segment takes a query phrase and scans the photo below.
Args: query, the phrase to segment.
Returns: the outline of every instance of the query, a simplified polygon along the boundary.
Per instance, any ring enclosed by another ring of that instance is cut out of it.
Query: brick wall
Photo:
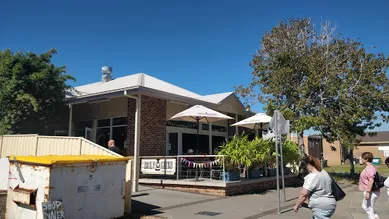
[[[151,156],[158,155],[160,156],[165,155],[166,137],[166,101],[159,99],[146,96],[142,96],[141,105],[141,116],[140,139],[140,156]],[[128,148],[126,155],[134,155],[134,138],[135,122],[136,100],[128,98],[127,131],[127,136],[126,143]]]
[[[134,140],[135,120],[136,104],[136,100],[134,99],[128,98],[127,115],[127,136],[126,140],[127,150],[125,151],[125,155],[129,155],[133,156],[134,154]]]
[[[146,185],[151,186],[157,188],[161,188],[181,191],[188,192],[220,196],[231,196],[245,194],[250,194],[264,192],[269,190],[276,189],[276,177],[272,177],[265,179],[251,180],[239,182],[233,182],[227,183],[226,187],[212,187],[191,185],[163,184],[153,184],[143,183]],[[303,184],[303,180],[298,178],[294,176],[285,176],[285,187],[301,187]],[[281,185],[281,179],[280,181],[280,187]]]
[[[364,152],[371,152],[375,158],[381,158],[381,163],[385,163],[384,162],[386,158],[383,152],[378,150],[379,145],[364,145],[362,146],[358,146],[354,149],[353,153],[355,158],[359,158],[362,154]]]
[[[272,177],[267,180],[263,181],[258,181],[256,184],[254,180],[253,179],[253,183],[241,184],[234,185],[226,187],[225,194],[227,196],[239,195],[244,194],[257,193],[264,192],[268,190],[276,189],[276,177]],[[288,187],[301,187],[304,181],[300,179],[295,176],[288,177],[286,176],[284,180],[285,180],[285,186]],[[280,180],[280,185],[282,188],[281,182]]]
[[[141,119],[141,125],[140,148],[140,156],[158,156],[165,155],[166,141],[166,101],[159,99],[146,96],[142,96]]]

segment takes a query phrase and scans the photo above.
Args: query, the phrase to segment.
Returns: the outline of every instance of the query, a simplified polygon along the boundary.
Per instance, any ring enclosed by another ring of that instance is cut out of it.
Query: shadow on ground
[[[155,210],[160,208],[162,207],[158,206],[142,202],[136,200],[132,200],[132,205],[133,213],[143,214],[147,214],[149,216],[158,214],[162,213],[162,212]]]

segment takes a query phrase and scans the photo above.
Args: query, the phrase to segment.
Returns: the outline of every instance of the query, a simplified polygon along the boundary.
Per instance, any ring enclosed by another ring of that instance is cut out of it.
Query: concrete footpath
[[[189,219],[205,218],[222,219],[246,219],[265,218],[269,219],[276,218],[311,218],[311,212],[307,209],[301,208],[298,213],[292,211],[301,188],[286,188],[287,202],[282,203],[282,215],[277,214],[277,205],[276,192],[272,191],[262,194],[245,195],[229,197],[218,197],[199,194],[188,193],[162,189],[157,189],[146,187],[140,187],[140,191],[133,194],[133,211],[138,212],[144,215],[152,215],[165,218],[180,219],[184,218]],[[362,196],[355,185],[342,185],[347,195],[345,199],[339,202],[335,214],[332,218],[339,219],[363,219],[367,218],[361,207]],[[376,206],[377,212],[381,219],[389,218],[389,205],[386,191],[383,191],[379,200]]]

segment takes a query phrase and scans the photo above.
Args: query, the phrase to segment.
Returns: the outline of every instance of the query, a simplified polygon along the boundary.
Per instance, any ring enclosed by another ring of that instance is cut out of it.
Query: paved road
[[[188,219],[207,218],[217,219],[221,218],[242,219],[254,219],[259,218],[272,219],[283,218],[294,219],[311,218],[311,212],[307,209],[302,209],[297,213],[291,211],[295,203],[295,199],[300,189],[298,188],[287,188],[287,202],[282,204],[283,208],[281,216],[277,214],[276,203],[276,191],[270,191],[264,194],[245,195],[230,197],[218,197],[189,193],[160,189],[156,189],[145,187],[140,187],[141,191],[133,195],[133,210],[141,213],[141,215],[154,215],[167,218],[178,219],[184,218]],[[363,219],[367,218],[361,208],[362,194],[355,185],[347,185],[344,189],[347,194],[346,198],[338,203],[337,209],[333,218],[336,219]],[[389,205],[386,191],[382,190],[381,196],[376,206],[377,212],[381,219],[385,219],[389,218]],[[3,218],[2,211],[5,210],[5,195],[0,195],[0,219]],[[213,212],[216,216],[211,216]]]
[[[311,212],[307,209],[302,209],[297,213],[291,211],[295,203],[295,200],[301,188],[287,188],[287,202],[282,204],[282,215],[277,214],[276,191],[270,191],[264,194],[258,194],[229,197],[218,197],[159,189],[154,189],[146,187],[140,187],[141,191],[133,195],[133,211],[140,211],[144,214],[160,216],[162,217],[176,219],[184,218],[189,219],[206,218],[219,219],[247,219],[264,218],[268,219],[279,218],[288,218],[292,219],[296,218],[311,218]],[[362,196],[355,185],[343,185],[344,189],[347,194],[346,198],[338,203],[337,209],[333,218],[336,219],[365,219],[366,216],[361,207]],[[377,212],[381,219],[389,218],[389,210],[386,192],[383,192],[377,204]]]
[[[5,218],[6,202],[6,193],[0,193],[0,219]]]

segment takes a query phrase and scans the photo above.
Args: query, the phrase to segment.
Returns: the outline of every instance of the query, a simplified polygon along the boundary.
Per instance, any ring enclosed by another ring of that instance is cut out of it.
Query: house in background
[[[309,136],[304,136],[305,152],[309,155],[315,156],[321,159],[326,160],[328,166],[334,166],[343,164],[346,160],[349,152],[349,149],[342,147],[339,141],[336,141],[332,143],[326,141],[325,139],[318,135],[313,135]],[[361,141],[358,146],[355,147],[353,154],[354,159],[359,159],[363,152],[369,152],[373,153],[374,157],[381,158],[382,163],[389,155],[389,131],[384,131],[382,132],[377,132],[376,135],[370,136],[367,133],[366,136],[360,138]],[[297,143],[297,137],[291,137],[291,139]]]
[[[134,155],[134,145],[138,140],[141,156],[158,156],[184,154],[190,149],[195,149],[196,143],[196,123],[175,121],[168,121],[172,116],[194,105],[200,104],[230,116],[238,121],[253,115],[243,105],[233,92],[221,93],[203,96],[143,73],[135,74],[112,79],[110,67],[108,72],[104,72],[108,67],[104,67],[102,81],[77,87],[67,95],[67,102],[69,106],[69,113],[63,116],[63,120],[55,127],[54,135],[79,136],[84,137],[103,146],[107,146],[108,140],[114,139],[118,147],[124,149],[127,155]],[[238,132],[242,132],[243,128],[229,127],[235,120],[217,122],[213,124],[200,124],[199,150],[203,153],[210,154],[227,138],[231,137]]]
[[[386,158],[389,157],[389,131],[384,131],[382,132],[377,132],[376,135],[371,136],[367,135],[361,138],[361,141],[359,145],[354,150],[354,158],[360,158],[362,153],[365,152],[370,152],[377,158],[381,158],[382,164]]]

